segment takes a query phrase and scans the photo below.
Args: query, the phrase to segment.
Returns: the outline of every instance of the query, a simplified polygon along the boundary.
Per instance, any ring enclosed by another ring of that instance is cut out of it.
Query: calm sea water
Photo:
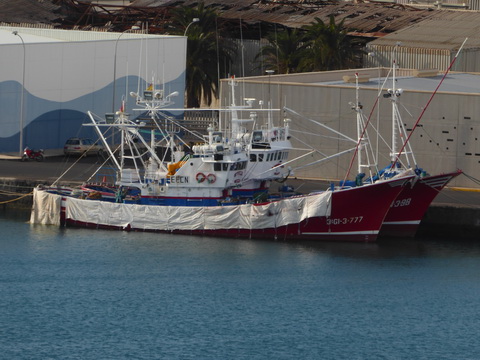
[[[480,243],[455,240],[401,240],[370,244],[307,244],[71,229],[28,225],[25,215],[0,214],[0,357],[6,359],[480,359]]]

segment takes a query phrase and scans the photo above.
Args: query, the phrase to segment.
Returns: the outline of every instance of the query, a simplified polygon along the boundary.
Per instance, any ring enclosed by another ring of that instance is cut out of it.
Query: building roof
[[[312,23],[317,17],[326,22],[332,14],[338,24],[342,19],[351,33],[359,36],[378,37],[397,31],[426,20],[444,18],[446,22],[458,19],[462,27],[477,25],[474,20],[463,21],[462,12],[457,11],[422,9],[390,2],[374,2],[370,3],[328,0],[203,0],[206,6],[215,6],[221,18],[233,21],[242,20],[242,22],[251,24],[264,23],[277,24],[292,28],[298,28]],[[47,24],[57,27],[77,29],[95,27],[110,31],[114,29],[121,31],[140,20],[149,24],[151,32],[164,32],[164,24],[168,19],[168,10],[182,5],[194,7],[198,5],[198,0],[16,0],[0,0],[0,22],[22,24]],[[435,23],[428,35],[434,34],[452,26]],[[410,34],[403,36],[409,39],[423,41],[418,34]],[[470,11],[468,13],[478,14],[478,12]]]
[[[25,0],[0,0],[0,22],[17,23],[23,23],[36,24],[40,23],[47,24],[59,23],[61,17],[58,13],[61,7],[55,4],[51,1]]]
[[[167,37],[175,37],[170,35],[144,34],[140,32],[136,33],[99,32],[95,31],[74,31],[57,29],[45,28],[15,27],[11,26],[0,26],[0,44],[14,44],[21,43],[21,40],[16,36],[11,33],[16,30],[25,43],[46,43],[66,41],[68,42],[85,41],[112,40],[117,40],[121,38],[122,40],[129,39],[144,39],[147,37],[154,38]]]
[[[458,49],[466,38],[469,37],[464,48],[480,48],[480,11],[452,11],[440,10],[434,12],[431,17],[403,29],[401,29],[369,43],[369,46],[394,46],[397,42],[401,42],[402,47],[437,49],[442,49],[454,51]]]
[[[57,42],[62,40],[52,38],[47,36],[42,36],[36,35],[31,33],[31,28],[27,29],[23,28],[3,27],[0,26],[0,45],[11,44],[21,44],[22,39],[25,44],[36,43]],[[19,36],[15,36],[12,31],[17,31]],[[18,37],[21,36],[21,39]]]
[[[368,68],[341,70],[318,72],[286,74],[280,74],[268,76],[266,75],[238,79],[247,82],[270,82],[273,84],[285,84],[313,86],[337,86],[351,88],[355,88],[355,74],[359,75],[360,83],[360,87],[365,88],[379,89],[379,87],[387,88],[392,87],[391,82],[391,77],[384,85],[385,77],[391,76],[390,69],[383,67]],[[401,88],[407,91],[423,91],[431,93],[436,89],[444,75],[444,72],[434,71],[428,71],[428,75],[414,69],[397,68],[396,84],[396,88]],[[438,90],[439,92],[471,94],[480,95],[480,73],[458,72],[450,71],[445,78]]]
[[[361,3],[330,1],[248,0],[204,0],[205,6],[215,6],[223,19],[241,19],[245,22],[250,23],[266,22],[278,24],[293,28],[298,28],[313,22],[317,17],[324,21],[328,21],[330,15],[334,15],[337,22],[344,19],[347,27],[360,33],[367,33],[392,32],[431,16],[434,11],[426,9],[421,10],[416,8],[399,4],[387,3]],[[178,6],[182,5],[189,6],[194,6],[198,5],[198,0],[135,0],[130,7],[145,7]]]
[[[449,73],[439,88],[437,92],[452,93],[475,94],[480,94],[480,89],[478,85],[480,82],[480,74],[462,73]],[[433,93],[439,84],[444,74],[438,74],[437,76],[427,77],[404,76],[398,77],[395,85],[397,89],[400,88],[406,91],[419,91]],[[376,89],[383,84],[385,78],[371,78],[370,81],[361,84],[362,87],[368,87]],[[342,82],[330,82],[329,85],[339,85],[355,87],[355,84]],[[391,82],[386,82],[385,87],[387,88],[392,86]]]

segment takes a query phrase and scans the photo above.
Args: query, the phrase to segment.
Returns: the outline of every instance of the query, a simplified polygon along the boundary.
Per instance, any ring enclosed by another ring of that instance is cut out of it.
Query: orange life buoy
[[[216,176],[213,174],[209,174],[207,177],[207,179],[208,183],[212,184],[213,183],[216,181]]]
[[[196,179],[198,183],[203,183],[201,182],[205,181],[206,177],[205,174],[204,174],[200,172],[201,173],[197,173],[196,175]]]

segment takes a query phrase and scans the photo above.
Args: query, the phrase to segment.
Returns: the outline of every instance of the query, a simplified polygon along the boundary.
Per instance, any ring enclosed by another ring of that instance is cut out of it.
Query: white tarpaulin
[[[38,190],[37,188],[34,188],[33,197],[33,203],[30,220],[30,223],[35,224],[55,225],[60,226],[61,195],[51,194],[45,191]]]
[[[189,230],[242,229],[260,229],[273,228],[298,223],[308,218],[330,215],[330,206],[331,192],[325,192],[306,196],[294,197],[266,204],[248,204],[229,206],[201,207],[161,206],[149,205],[121,204],[102,201],[77,199],[68,197],[65,204],[66,210],[66,218],[82,222],[126,228],[150,230]]]

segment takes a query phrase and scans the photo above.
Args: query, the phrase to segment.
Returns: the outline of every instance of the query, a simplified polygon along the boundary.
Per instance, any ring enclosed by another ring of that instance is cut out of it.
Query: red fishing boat
[[[421,221],[433,200],[448,183],[463,172],[459,170],[435,175],[430,175],[421,168],[417,164],[409,139],[429,104],[424,109],[412,130],[408,133],[402,120],[398,106],[399,99],[403,92],[402,88],[397,88],[396,70],[397,66],[395,59],[393,62],[391,87],[383,96],[391,101],[392,111],[392,140],[390,152],[391,164],[379,171],[377,170],[362,182],[370,183],[408,172],[415,174],[415,180],[403,188],[397,198],[393,201],[387,214],[380,232],[382,236],[414,237]],[[357,113],[358,147],[358,170],[359,174],[366,169],[370,170],[372,167],[376,167],[376,163],[362,163],[362,151],[368,151],[372,152],[367,131],[369,121],[364,118],[358,98],[358,80],[357,83],[357,99],[354,108]],[[364,157],[370,159],[375,156],[370,154]],[[398,44],[392,56],[394,60]],[[398,147],[399,139],[403,142]],[[453,61],[449,68],[453,65]]]

